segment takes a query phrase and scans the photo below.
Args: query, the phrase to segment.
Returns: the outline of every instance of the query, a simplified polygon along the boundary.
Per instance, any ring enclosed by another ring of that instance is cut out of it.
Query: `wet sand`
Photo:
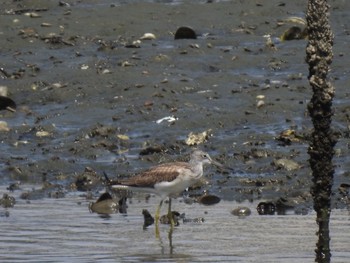
[[[201,147],[226,164],[265,184],[267,175],[282,184],[282,191],[308,191],[310,183],[307,149],[307,137],[312,126],[305,109],[311,95],[307,79],[307,67],[304,61],[306,40],[279,42],[278,37],[292,25],[278,23],[291,16],[301,16],[304,9],[303,3],[284,5],[276,1],[264,4],[252,3],[240,6],[233,2],[160,4],[152,3],[112,4],[108,1],[98,4],[92,2],[61,4],[32,1],[6,4],[3,9],[1,39],[3,58],[0,65],[8,75],[2,74],[1,84],[8,87],[10,97],[19,105],[16,113],[2,112],[3,119],[9,124],[10,131],[1,133],[5,154],[1,156],[4,181],[22,180],[40,183],[43,176],[49,181],[59,177],[71,181],[75,174],[83,171],[87,165],[99,172],[122,175],[157,162],[176,159],[192,149],[183,143],[190,132],[198,133],[209,130],[211,136]],[[334,126],[340,133],[336,159],[337,173],[335,189],[342,183],[348,183],[347,168],[347,110],[348,94],[345,87],[347,82],[345,62],[347,31],[342,20],[345,3],[335,2],[332,9],[332,25],[335,33],[334,62],[331,79],[336,87]],[[196,40],[173,40],[173,33],[182,25],[191,26],[199,36]],[[299,164],[299,169],[289,171],[272,164],[278,159],[291,159]],[[140,150],[150,146],[159,146],[165,153],[138,158]],[[136,49],[125,47],[148,32],[153,33],[157,40],[143,40]],[[290,145],[276,139],[285,130],[294,130],[297,136],[292,136]],[[176,122],[156,124],[156,121],[169,116],[176,117]],[[230,174],[226,180],[229,187],[237,187],[235,176]],[[266,34],[271,35],[275,48],[266,46]],[[264,105],[257,105],[260,99]],[[197,10],[198,18],[192,11]]]
[[[279,41],[278,37],[293,24],[280,22],[291,16],[303,17],[306,6],[305,1],[283,2],[278,1],[241,3],[237,1],[216,1],[208,4],[203,1],[154,3],[95,1],[32,1],[7,1],[1,6],[0,26],[1,66],[0,85],[8,87],[9,95],[17,104],[17,112],[1,111],[1,120],[8,122],[10,131],[1,131],[1,185],[6,186],[16,181],[45,189],[28,197],[34,199],[48,198],[58,192],[63,195],[76,193],[74,186],[78,175],[89,165],[100,176],[104,170],[110,176],[123,176],[160,162],[186,159],[192,148],[199,147],[209,152],[213,158],[236,170],[225,174],[212,168],[205,169],[209,184],[198,191],[206,190],[228,201],[270,201],[293,207],[292,211],[312,211],[312,202],[309,194],[311,173],[308,162],[307,139],[312,127],[306,109],[311,93],[307,78],[308,68],[304,63],[306,40]],[[347,11],[350,4],[345,1],[331,1],[331,23],[335,35],[334,56],[330,78],[336,88],[334,126],[339,133],[335,162],[336,168],[333,207],[344,208],[349,206],[347,190],[339,187],[349,185],[348,136],[349,79],[347,75],[348,31]],[[198,133],[211,130],[208,140],[198,146],[187,146],[185,141],[190,132]],[[190,26],[198,33],[198,39],[174,40],[174,32],[181,26]],[[139,155],[142,150],[149,147],[161,149],[159,153]],[[144,33],[153,33],[157,39],[137,41]],[[93,198],[97,198],[104,186],[100,185],[93,189]],[[156,121],[169,116],[176,118],[172,123]],[[273,47],[266,45],[268,33],[274,43]],[[294,131],[291,136],[280,136],[285,130]]]

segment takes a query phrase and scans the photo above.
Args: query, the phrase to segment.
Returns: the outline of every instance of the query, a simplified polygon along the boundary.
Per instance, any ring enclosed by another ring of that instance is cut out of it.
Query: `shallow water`
[[[260,216],[255,209],[257,203],[240,203],[225,201],[213,206],[204,206],[196,203],[191,205],[181,202],[181,198],[175,200],[172,208],[186,214],[186,218],[204,217],[204,223],[181,223],[173,232],[171,244],[168,235],[169,225],[160,225],[161,239],[156,239],[153,225],[143,230],[143,222],[142,209],[147,209],[153,213],[159,201],[157,197],[151,197],[147,203],[142,199],[133,199],[129,206],[127,215],[113,214],[107,218],[88,212],[88,201],[76,193],[72,193],[61,199],[43,199],[27,201],[18,199],[15,208],[9,209],[10,217],[0,217],[0,256],[1,262],[160,262],[313,262],[316,239],[315,232],[317,228],[315,221],[315,214],[301,215],[290,214],[286,215]],[[350,256],[350,252],[348,248],[349,236],[346,229],[350,228],[349,211],[334,209],[332,215],[331,228],[332,262],[347,262]],[[252,212],[250,216],[243,218],[231,215],[231,210],[239,206],[245,206],[250,208]],[[22,186],[29,189],[33,186]]]

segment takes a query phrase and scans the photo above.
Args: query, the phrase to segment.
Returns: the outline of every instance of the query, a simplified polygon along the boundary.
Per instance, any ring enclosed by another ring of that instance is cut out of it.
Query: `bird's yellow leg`
[[[163,201],[162,199],[156,211],[155,218],[155,227],[156,237],[158,238],[160,237],[159,228],[160,211]]]
[[[172,200],[169,196],[169,201],[168,214],[168,218],[171,225],[171,229],[172,231],[175,225],[174,219],[171,209],[171,202]]]

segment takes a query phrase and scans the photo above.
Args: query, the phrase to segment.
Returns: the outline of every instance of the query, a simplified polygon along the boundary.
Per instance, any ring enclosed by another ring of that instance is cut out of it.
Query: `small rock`
[[[7,195],[9,194],[4,194],[2,198],[0,200],[0,205],[5,208],[14,207],[14,206],[16,202],[14,197]]]
[[[6,132],[10,131],[10,127],[9,129],[8,125],[6,121],[0,121],[0,133],[2,131]]]
[[[156,153],[160,153],[165,150],[164,147],[160,146],[150,146],[146,148],[145,148],[140,151],[139,155],[143,156],[144,155],[148,155]]]
[[[278,168],[280,169],[284,169],[288,171],[292,171],[295,170],[300,169],[301,166],[296,162],[295,161],[284,158],[280,158],[282,159],[274,160],[273,164]]]
[[[173,211],[171,212],[174,223],[175,226],[179,226],[179,220],[181,217],[180,213],[176,211]],[[170,220],[168,215],[162,215],[160,218],[160,223],[165,224],[171,224]]]
[[[77,177],[75,184],[77,188],[78,191],[86,191],[90,190],[95,187],[101,183],[101,179],[93,169],[89,167],[86,167],[84,172]]]
[[[199,144],[203,143],[208,140],[211,135],[211,129],[208,130],[200,133],[195,134],[192,132],[189,134],[185,142],[187,145],[191,146],[195,145],[199,145]]]
[[[197,198],[197,202],[204,205],[211,206],[209,205],[214,205],[220,202],[222,200],[217,196],[209,194],[205,194]]]
[[[258,100],[256,104],[256,107],[259,108],[263,107],[265,105],[265,101],[263,100]]]
[[[52,24],[44,22],[42,24],[41,22],[41,27],[51,27],[52,25]]]
[[[33,12],[26,12],[28,13],[24,13],[24,15],[32,18],[39,18],[42,16],[37,13]]]
[[[195,32],[192,28],[183,26],[183,27],[178,28],[174,36],[175,40],[178,39],[196,39],[197,37],[197,36]]]
[[[125,44],[125,47],[128,48],[140,48],[141,46],[141,41],[139,40],[134,40],[136,41],[129,42]]]
[[[8,87],[6,86],[0,86],[0,96],[7,97],[8,95]]]
[[[154,223],[154,219],[147,209],[143,209],[142,212],[142,213],[144,217],[144,223],[143,227],[144,229],[153,224]]]
[[[50,132],[44,131],[37,131],[36,134],[37,137],[47,137],[51,135]]]
[[[234,209],[231,212],[231,214],[236,216],[243,217],[251,215],[251,210],[247,207],[238,207]]]
[[[275,139],[281,142],[285,145],[291,145],[293,141],[294,142],[300,142],[303,138],[304,140],[304,136],[300,134],[298,134],[296,130],[292,129],[285,129],[287,130],[283,130]]]
[[[292,26],[292,27],[286,30],[280,37],[281,41],[298,40],[305,39],[307,36],[307,32],[306,28],[302,29],[300,27],[296,26]]]
[[[93,212],[100,214],[110,214],[115,213],[117,212],[119,207],[117,203],[112,197],[109,193],[106,192],[101,195],[98,200],[94,203],[93,202],[89,204],[89,209],[92,213]]]
[[[0,94],[0,110],[7,110],[13,112],[17,111],[16,110],[16,103],[11,99],[5,96],[1,96]]]
[[[270,202],[260,202],[257,207],[257,211],[259,214],[260,215],[274,215],[276,210],[276,207],[274,203]]]

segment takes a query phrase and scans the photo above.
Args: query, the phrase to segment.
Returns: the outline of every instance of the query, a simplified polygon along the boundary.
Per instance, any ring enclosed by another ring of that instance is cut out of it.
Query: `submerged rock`
[[[183,217],[182,216],[179,212],[175,211],[172,211],[172,216],[174,223],[175,226],[179,226],[179,219]],[[160,223],[165,224],[169,224],[171,223],[168,215],[166,214],[167,215],[162,215],[160,218]]]
[[[143,209],[142,213],[144,218],[144,223],[143,227],[144,229],[153,224],[154,223],[154,219],[147,209]]]
[[[117,203],[108,192],[104,193],[103,193],[95,203],[93,202],[92,201],[89,205],[89,208],[90,212],[94,212],[100,214],[112,214],[117,212],[119,208],[119,206]]]
[[[251,215],[251,210],[247,207],[238,207],[234,209],[231,212],[231,214],[237,216],[241,217],[245,217]]]
[[[260,215],[274,215],[276,210],[276,207],[274,203],[270,202],[260,202],[257,207],[257,211],[259,214]]]
[[[205,194],[197,198],[197,202],[201,204],[209,206],[212,205],[219,203],[222,200],[217,196],[209,194]]]
[[[284,158],[282,158],[280,159],[274,160],[273,164],[278,168],[281,169],[281,168],[286,170],[289,171],[300,169],[301,167],[298,163],[292,160]]]
[[[4,194],[2,198],[0,200],[0,205],[5,208],[14,207],[14,206],[16,202],[15,198],[11,196],[7,195],[9,194]]]

